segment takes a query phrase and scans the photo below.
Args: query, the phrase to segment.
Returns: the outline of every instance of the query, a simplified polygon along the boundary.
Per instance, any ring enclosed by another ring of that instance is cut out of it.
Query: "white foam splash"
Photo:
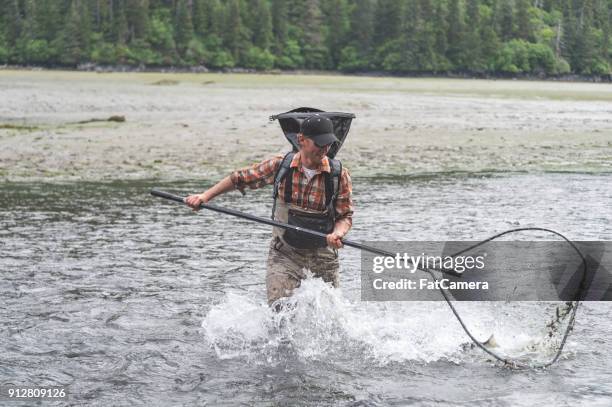
[[[290,348],[294,355],[305,360],[356,359],[384,365],[393,362],[414,361],[427,363],[443,359],[459,362],[467,358],[461,344],[469,341],[445,303],[441,302],[362,302],[352,303],[343,296],[341,290],[333,288],[319,279],[306,278],[292,296],[284,301],[285,308],[278,313],[271,311],[268,305],[241,294],[228,293],[222,301],[210,309],[202,324],[207,342],[212,346],[219,358],[245,357],[252,360],[275,361],[282,349]],[[465,316],[469,327],[478,338],[487,339],[493,330],[500,345],[499,353],[510,352],[514,355],[524,355],[534,350],[533,345],[537,343],[534,337],[524,332],[519,332],[499,323],[499,311],[493,306],[475,303],[463,303],[458,306],[460,314]]]

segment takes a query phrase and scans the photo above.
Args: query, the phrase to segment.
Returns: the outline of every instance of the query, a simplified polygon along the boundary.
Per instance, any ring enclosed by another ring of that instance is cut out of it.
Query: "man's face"
[[[320,147],[315,144],[313,140],[300,134],[298,136],[298,141],[301,147],[300,150],[303,156],[307,157],[313,164],[319,165],[327,154],[331,145],[332,144],[322,147]]]

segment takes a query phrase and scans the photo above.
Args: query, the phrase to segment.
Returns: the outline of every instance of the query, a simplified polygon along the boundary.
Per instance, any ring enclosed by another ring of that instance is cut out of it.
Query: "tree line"
[[[0,0],[0,64],[10,64],[73,67],[82,63],[188,67],[202,65],[214,69],[238,67],[259,69],[300,69],[410,73],[539,74],[554,75],[564,74],[603,75],[611,73],[612,51],[610,40],[612,21],[612,0],[225,0]]]

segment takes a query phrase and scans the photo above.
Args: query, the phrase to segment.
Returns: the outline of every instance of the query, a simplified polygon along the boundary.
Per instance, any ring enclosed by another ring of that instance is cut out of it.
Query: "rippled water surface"
[[[217,405],[223,403],[253,405],[475,405],[610,405],[612,398],[610,379],[612,346],[609,303],[588,303],[579,310],[576,326],[560,362],[551,369],[515,371],[501,367],[479,351],[462,345],[469,341],[444,303],[366,303],[360,301],[360,252],[349,248],[342,250],[341,290],[334,290],[317,280],[306,280],[293,299],[296,309],[273,315],[265,304],[264,276],[270,228],[215,214],[192,212],[183,207],[147,195],[153,185],[181,194],[201,189],[210,184],[140,182],[43,184],[19,183],[0,185],[0,350],[0,385],[66,385],[71,393],[67,403],[77,405]],[[612,240],[612,174],[549,174],[434,175],[426,177],[382,180],[354,179],[356,210],[352,240],[406,240],[479,239],[516,226],[535,225],[555,229],[577,240]],[[543,340],[544,329],[555,304],[460,303],[457,307],[477,334],[483,337],[495,332],[501,352],[542,361],[552,357],[555,342]],[[270,206],[269,190],[250,192],[247,199],[233,193],[218,199],[216,203],[267,217]]]

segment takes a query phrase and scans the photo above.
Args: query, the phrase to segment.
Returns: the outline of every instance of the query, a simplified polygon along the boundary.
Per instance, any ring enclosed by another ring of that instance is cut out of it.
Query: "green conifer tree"
[[[235,61],[243,61],[247,51],[247,38],[246,31],[241,18],[241,6],[239,0],[230,0],[228,6],[225,28],[224,44],[226,48],[231,54]]]
[[[562,5],[563,15],[563,19],[561,25],[562,29],[561,34],[561,55],[569,62],[571,70],[575,72],[580,63],[580,56],[578,56],[576,52],[578,39],[577,22],[572,0],[565,0]]]
[[[4,16],[4,33],[7,46],[11,49],[15,49],[16,46],[21,34],[23,21],[22,20],[22,14],[18,0],[5,0],[4,7],[5,11],[1,14]]]
[[[300,13],[297,17],[296,25],[301,33],[301,39],[302,51],[304,59],[304,67],[308,69],[325,69],[329,68],[329,54],[324,42],[323,17],[320,6],[319,0],[307,0],[302,2]]]
[[[350,71],[370,69],[374,42],[374,7],[375,5],[373,0],[354,0],[349,7],[349,31],[347,34],[347,45],[342,49],[339,64],[340,69]]]
[[[486,5],[482,4],[479,9],[480,19],[480,27],[479,31],[480,35],[480,52],[487,71],[494,71],[496,55],[501,45],[498,35],[495,28],[496,27],[493,6]]]
[[[87,14],[84,10],[82,0],[72,0],[64,21],[64,28],[60,34],[59,39],[61,52],[59,61],[64,64],[73,66],[79,63],[89,60],[88,47],[89,36],[88,27]]]
[[[341,52],[346,43],[346,36],[350,27],[348,8],[347,0],[327,0],[326,5],[325,3],[327,33],[325,42],[331,59],[332,68],[337,69],[341,56]]]
[[[508,41],[512,39],[514,35],[514,14],[513,5],[511,0],[501,0],[497,3],[498,7],[498,34],[502,41]]]
[[[186,0],[179,0],[177,6],[175,29],[175,41],[179,55],[184,55],[189,45],[189,42],[193,39],[194,33],[193,25],[191,15],[191,11]]]
[[[517,10],[516,21],[517,19],[517,37],[526,40],[532,39],[532,29],[529,14],[530,0],[517,0],[516,4]]]
[[[130,40],[139,39],[144,39],[148,36],[149,24],[149,0],[131,0],[126,3],[126,14],[128,26],[128,29]]]
[[[414,67],[417,71],[426,72],[436,71],[435,40],[435,33],[433,25],[434,11],[432,0],[417,0],[414,5],[414,22],[415,26],[414,39]]]
[[[402,4],[395,0],[378,0],[378,2],[375,10],[374,33],[374,40],[376,47],[384,46],[386,42],[398,39],[401,31]]]
[[[371,52],[374,39],[374,13],[375,5],[373,0],[355,0],[351,6],[350,19],[349,25],[350,29],[350,36],[352,44],[360,49],[360,55],[363,57]]]
[[[433,19],[433,23],[434,49],[436,61],[434,69],[437,71],[445,71],[450,68],[450,64],[446,56],[448,48],[448,22],[447,18],[448,12],[446,6],[446,2],[441,1],[437,1],[434,8]]]
[[[593,26],[594,19],[593,0],[583,0],[581,6],[576,8],[577,16],[576,41],[575,39],[572,62],[572,66],[576,72],[587,74],[594,74],[603,73],[597,66],[597,42],[595,30]]]
[[[612,66],[612,53],[610,36],[611,38],[612,18],[612,1],[606,0],[597,0],[594,4],[596,25],[599,30],[601,30],[601,39],[599,43],[599,54],[602,60],[610,66]]]
[[[467,0],[466,11],[466,28],[463,46],[463,51],[465,63],[465,67],[470,71],[475,72],[481,72],[486,70],[486,64],[482,56],[481,26],[480,5],[480,0]]]
[[[275,55],[280,56],[283,54],[284,48],[288,38],[288,17],[287,0],[272,0],[272,8],[271,12],[272,16],[273,34],[274,41],[273,50]]]
[[[209,31],[209,14],[211,11],[208,7],[210,3],[206,0],[193,0],[193,17],[192,21],[194,29],[194,33],[200,37],[204,37]]]
[[[38,1],[35,10],[35,20],[38,27],[38,37],[44,39],[49,43],[56,38],[61,28],[61,24],[62,20],[61,15],[61,3],[52,1]]]
[[[125,3],[121,1],[114,2],[114,7],[112,11],[113,15],[112,19],[113,29],[114,41],[116,45],[124,45],[128,43],[129,39],[129,30],[126,13],[125,7]]]
[[[226,22],[228,19],[228,8],[226,4],[218,0],[210,0],[211,18],[209,21],[210,32],[220,39],[224,39],[227,32],[226,27]]]
[[[464,51],[463,47],[465,36],[465,26],[462,9],[459,0],[450,0],[449,4],[447,40],[448,44],[447,57],[451,63],[451,69],[465,69],[464,56],[463,58]]]
[[[252,36],[252,41],[255,46],[263,50],[268,49],[271,45],[273,37],[272,22],[272,18],[269,6],[267,0],[255,0],[255,10],[254,8],[253,13],[255,24],[253,25]]]

